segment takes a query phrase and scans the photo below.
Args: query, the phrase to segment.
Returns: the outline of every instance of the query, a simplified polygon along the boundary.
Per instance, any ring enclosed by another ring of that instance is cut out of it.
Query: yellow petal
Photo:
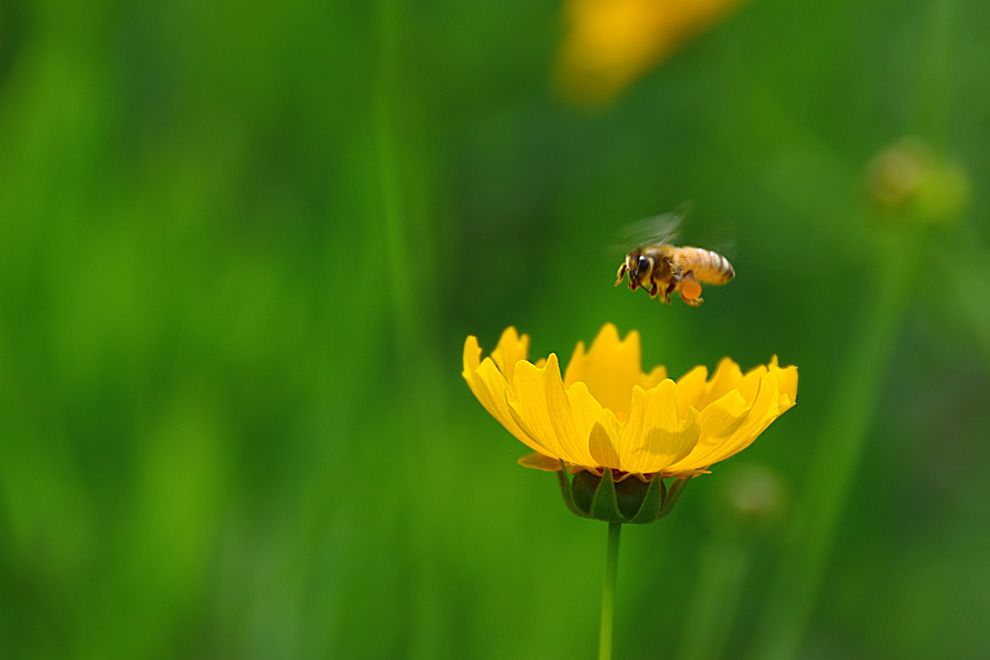
[[[746,400],[748,404],[752,405],[761,386],[762,380],[768,371],[766,366],[762,365],[758,365],[745,373],[737,386],[738,390]]]
[[[697,366],[686,373],[677,380],[677,395],[679,400],[684,403],[692,406],[699,410],[703,409],[706,402],[704,401],[708,388],[707,378],[708,374],[707,366]]]
[[[669,471],[677,471],[683,469],[697,469],[711,464],[711,458],[722,444],[726,443],[732,434],[738,431],[748,417],[750,409],[742,395],[734,390],[725,394],[721,399],[706,406],[699,414],[699,422],[701,431],[698,443],[691,453],[683,460],[669,466]]]
[[[478,344],[476,337],[470,336],[466,339],[463,354],[463,369],[462,374],[472,392],[490,414],[504,424],[506,423],[497,413],[497,407],[494,403],[491,394],[482,382],[477,372],[480,366],[481,349]]]
[[[548,457],[538,452],[533,452],[518,459],[517,463],[521,466],[544,471],[559,472],[561,469],[560,460]]]
[[[645,391],[640,388],[635,388],[629,417],[620,429],[620,463],[623,470],[639,473],[651,473],[658,472],[689,454],[699,439],[700,427],[697,413],[693,408],[681,405],[677,399],[677,385],[669,378],[652,390]]]
[[[705,392],[700,404],[699,410],[711,403],[719,399],[731,390],[737,389],[741,386],[743,379],[743,374],[738,364],[726,357],[720,361],[706,388]]]
[[[589,449],[592,456],[599,466],[604,467],[609,467],[616,470],[621,469],[619,455],[612,437],[603,425],[595,423],[591,431],[589,441]]]
[[[515,437],[535,451],[547,453],[546,449],[519,426],[510,413],[507,398],[508,382],[489,357],[479,364],[481,350],[475,337],[470,335],[465,342],[463,354],[463,375],[472,392],[487,411]]]
[[[758,394],[749,415],[744,423],[721,444],[713,454],[711,464],[725,459],[749,447],[764,430],[783,412],[778,406],[779,394],[779,387],[776,374],[767,372],[761,379]]]
[[[550,354],[544,367],[539,368],[525,361],[518,362],[515,369],[513,395],[510,401],[510,413],[519,426],[544,447],[551,456],[558,457],[569,463],[584,464],[594,463],[588,448],[588,429],[578,430],[577,423],[585,423],[590,411],[584,410],[572,411],[569,398],[563,387],[556,354]]]
[[[514,327],[509,327],[502,334],[496,347],[491,354],[493,360],[505,377],[507,383],[513,382],[515,364],[520,360],[525,360],[528,354],[529,344],[529,335],[520,336]]]
[[[567,367],[564,383],[568,387],[577,382],[584,382],[592,395],[601,405],[613,411],[620,420],[624,420],[628,413],[633,386],[640,383],[642,377],[640,338],[637,332],[630,332],[624,341],[620,341],[617,328],[611,323],[604,325],[586,354],[583,343],[579,343]]]
[[[786,398],[789,403],[788,408],[796,402],[798,379],[798,370],[796,366],[790,366],[782,368],[778,366],[777,356],[775,354],[770,361],[769,370],[777,374],[781,395]]]
[[[596,456],[596,451],[603,451],[603,446],[592,446],[592,438],[596,435],[596,442],[602,443],[606,442],[614,447],[617,436],[618,424],[614,414],[603,407],[590,393],[585,383],[579,381],[567,389],[567,395],[574,421],[576,439],[581,449],[587,448],[587,457],[592,460],[577,461],[576,464],[586,467],[610,467],[618,470],[618,463],[600,457],[610,455],[604,452]]]
[[[462,360],[463,366],[462,375],[468,383],[470,388],[474,374],[480,363],[481,350],[476,337],[472,335],[467,337],[463,351]]]
[[[541,438],[531,433],[519,424],[510,406],[509,399],[512,394],[503,376],[490,358],[486,358],[477,370],[478,378],[486,398],[478,397],[482,404],[512,435],[532,449],[552,457],[557,457],[552,448],[544,445]]]
[[[642,374],[637,384],[645,390],[649,390],[658,385],[668,377],[667,369],[662,365],[653,368],[649,374]]]
[[[702,435],[697,447],[684,459],[670,466],[670,472],[675,473],[680,470],[701,470],[734,454],[749,446],[779,413],[777,405],[778,393],[776,375],[766,372],[758,384],[758,391],[752,406],[747,406],[744,395],[735,391],[727,393],[723,398],[705,408],[700,415],[702,422]]]

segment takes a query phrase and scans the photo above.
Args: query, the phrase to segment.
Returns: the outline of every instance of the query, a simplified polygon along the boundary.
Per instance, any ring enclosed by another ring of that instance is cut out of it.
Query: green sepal
[[[604,521],[618,523],[625,522],[619,510],[611,468],[605,468],[603,474],[595,491],[591,505],[590,514],[593,518]]]
[[[645,482],[635,477],[628,477],[614,483],[618,507],[623,523],[630,522],[642,508],[645,499],[652,482]]]
[[[561,469],[557,474],[560,487],[566,505],[572,513],[581,517],[587,517],[587,514],[580,511],[575,504],[572,494],[571,480],[568,476],[568,472],[563,461],[560,461]]]
[[[600,484],[601,478],[592,472],[582,470],[572,476],[571,481],[571,493],[573,502],[580,515],[587,517],[593,517],[592,512],[592,504],[596,493]]]
[[[676,478],[668,486],[658,473],[647,484],[633,476],[618,483],[614,482],[611,468],[605,468],[601,478],[590,471],[581,471],[571,477],[562,461],[561,470],[557,474],[562,495],[569,510],[577,516],[613,523],[628,524],[647,524],[668,515],[673,508],[690,478]]]
[[[686,486],[690,478],[676,478],[668,489],[657,518],[661,518],[669,514],[678,501]]]
[[[655,521],[659,516],[661,509],[666,498],[667,489],[660,475],[655,475],[648,487],[638,511],[628,522],[632,524],[646,524]]]

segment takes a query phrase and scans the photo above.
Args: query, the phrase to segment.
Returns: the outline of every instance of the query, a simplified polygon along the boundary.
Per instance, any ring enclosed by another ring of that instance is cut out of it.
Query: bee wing
[[[718,220],[707,224],[696,232],[692,231],[691,236],[687,237],[688,242],[692,245],[704,248],[722,255],[730,260],[737,256],[735,223],[731,220]]]
[[[738,251],[736,248],[736,241],[730,238],[728,239],[723,239],[713,244],[713,250],[729,259],[737,257]]]
[[[675,211],[645,218],[626,226],[621,233],[624,242],[634,247],[650,244],[663,243],[673,243],[677,238],[681,224],[686,216],[691,212],[693,205],[689,200],[679,206]]]

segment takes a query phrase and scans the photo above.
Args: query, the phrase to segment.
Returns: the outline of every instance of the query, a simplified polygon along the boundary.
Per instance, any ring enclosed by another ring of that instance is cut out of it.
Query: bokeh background
[[[462,342],[471,333],[489,350],[509,324],[532,336],[533,356],[569,353],[608,321],[642,334],[645,366],[665,363],[674,375],[729,355],[747,369],[778,355],[800,368],[799,402],[749,449],[691,485],[671,517],[623,533],[616,610],[616,658],[976,658],[990,655],[990,489],[985,473],[990,460],[990,177],[990,6],[979,0],[574,2],[194,2],[10,0],[0,5],[0,658],[595,658],[606,526],[568,515],[552,476],[515,466],[525,452],[474,400],[460,376]],[[694,200],[682,239],[726,251],[739,276],[694,309],[612,287],[623,225],[679,206]]]

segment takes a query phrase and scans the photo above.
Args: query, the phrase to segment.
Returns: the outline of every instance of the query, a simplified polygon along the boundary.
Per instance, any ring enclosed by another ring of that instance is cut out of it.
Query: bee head
[[[639,286],[645,286],[648,288],[650,275],[654,265],[652,259],[644,255],[641,249],[637,248],[627,254],[624,262],[620,265],[617,284],[622,281],[624,276],[628,271],[629,279],[629,289],[634,290]]]

